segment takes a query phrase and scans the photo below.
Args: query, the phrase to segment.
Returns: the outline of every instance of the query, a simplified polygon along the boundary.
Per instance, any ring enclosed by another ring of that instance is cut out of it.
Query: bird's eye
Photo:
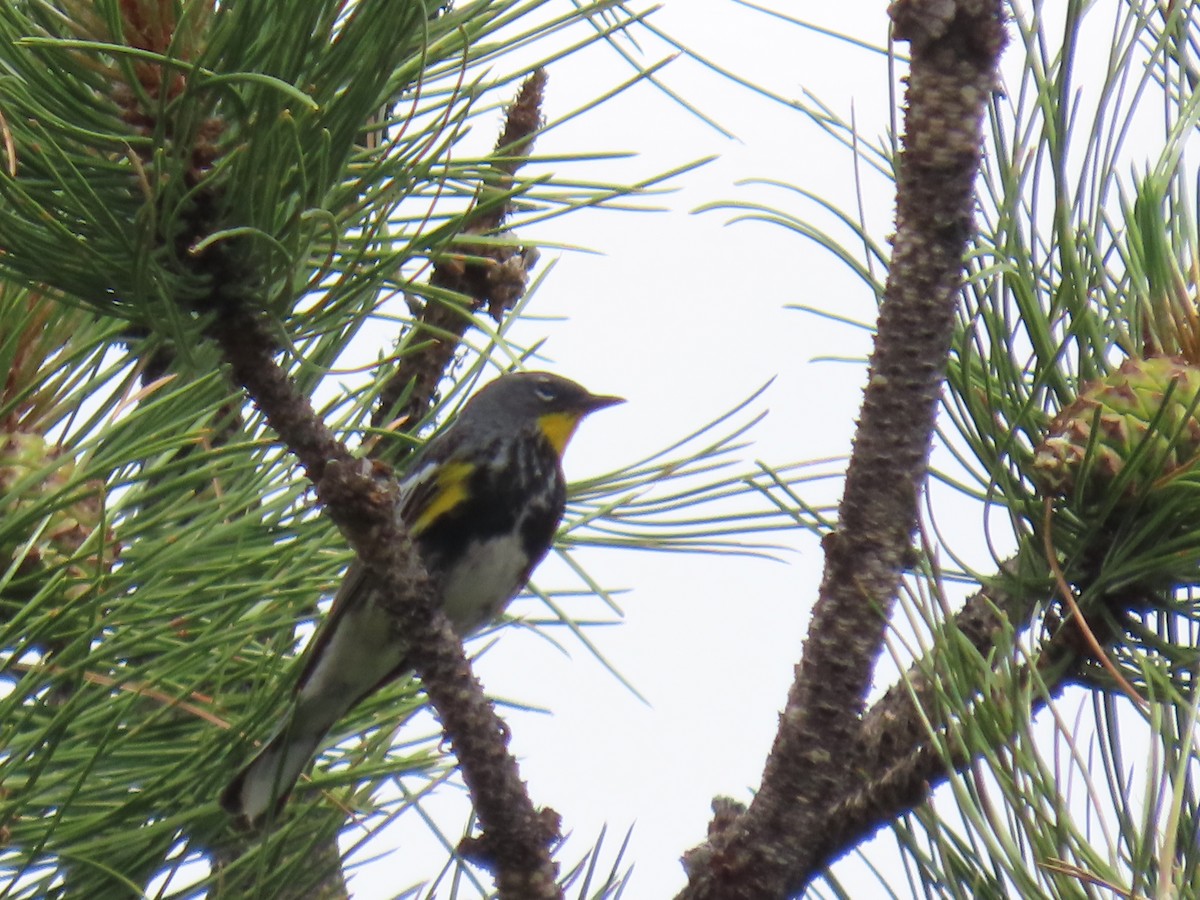
[[[556,391],[552,386],[544,384],[539,386],[535,389],[535,393],[538,398],[544,402],[550,402],[556,399],[557,395]]]

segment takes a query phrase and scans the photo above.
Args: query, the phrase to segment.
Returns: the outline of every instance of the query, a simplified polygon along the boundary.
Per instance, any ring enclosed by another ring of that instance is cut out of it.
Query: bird
[[[399,487],[397,512],[436,588],[439,603],[458,635],[466,637],[495,620],[522,589],[551,546],[565,509],[566,486],[561,457],[581,420],[593,412],[625,401],[619,397],[593,394],[575,382],[552,373],[531,371],[502,374],[478,391],[451,422],[414,456]],[[381,603],[376,577],[357,560],[349,566],[327,616],[304,654],[289,710],[269,740],[220,793],[220,806],[244,826],[253,827],[269,814],[280,814],[295,784],[336,722],[366,697],[410,671],[407,647]]]

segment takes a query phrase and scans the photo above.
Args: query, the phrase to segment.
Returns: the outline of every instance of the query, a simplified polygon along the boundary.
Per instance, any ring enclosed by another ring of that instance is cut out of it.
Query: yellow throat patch
[[[581,418],[580,414],[567,412],[557,412],[543,415],[538,418],[538,425],[543,434],[554,448],[557,454],[561,457]]]

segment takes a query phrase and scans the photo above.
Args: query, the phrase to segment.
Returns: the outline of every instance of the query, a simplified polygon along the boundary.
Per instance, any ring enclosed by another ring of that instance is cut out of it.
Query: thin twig
[[[381,390],[371,424],[377,428],[390,421],[403,422],[409,431],[417,427],[428,413],[438,388],[476,312],[486,308],[496,322],[524,296],[528,272],[537,256],[529,250],[495,241],[461,244],[435,261],[429,282],[433,294],[462,297],[466,301],[462,306],[449,301],[427,300],[408,338],[422,345],[403,356]],[[472,210],[467,211],[462,235],[486,235],[501,231],[512,210],[511,201],[504,196],[512,189],[516,173],[526,163],[542,120],[541,112],[546,78],[545,70],[537,69],[526,79],[506,114],[504,127],[493,152],[494,182],[479,185]]]

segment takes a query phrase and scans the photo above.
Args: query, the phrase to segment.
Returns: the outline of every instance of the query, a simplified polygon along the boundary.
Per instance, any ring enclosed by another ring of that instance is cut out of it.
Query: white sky
[[[853,209],[853,159],[802,114],[764,100],[681,58],[665,71],[663,79],[739,138],[725,139],[649,85],[642,85],[540,139],[538,150],[547,153],[607,149],[637,152],[637,159],[612,164],[611,180],[643,178],[714,153],[721,159],[674,182],[663,213],[581,212],[552,222],[534,237],[587,247],[604,255],[543,253],[555,262],[530,311],[568,317],[561,323],[532,323],[516,333],[531,340],[545,333],[547,367],[630,402],[584,423],[566,456],[568,477],[588,477],[666,446],[777,377],[756,409],[770,408],[743,457],[778,464],[846,452],[863,379],[860,367],[812,360],[820,355],[863,356],[870,348],[865,334],[789,309],[786,304],[811,304],[867,322],[872,318],[872,296],[821,249],[789,230],[757,223],[726,226],[726,212],[689,213],[705,202],[756,198],[804,215],[816,215],[816,207],[789,199],[781,189],[738,189],[739,178],[771,178],[806,187]],[[703,837],[714,794],[746,799],[759,778],[816,593],[822,559],[814,540],[798,534],[785,561],[597,551],[585,557],[590,573],[608,587],[623,588],[624,625],[592,635],[608,658],[650,702],[648,708],[574,644],[570,659],[521,629],[508,629],[476,669],[490,693],[554,711],[552,715],[507,711],[513,743],[535,803],[553,806],[578,838],[559,858],[569,865],[607,824],[610,855],[631,825],[635,827],[626,860],[636,865],[628,897],[668,897],[684,883],[678,857]],[[883,135],[889,114],[888,75],[883,57],[800,29],[724,0],[669,0],[652,21],[698,52],[789,97],[810,91],[867,135]],[[599,47],[550,69],[546,114],[551,120],[631,73],[609,48]],[[438,869],[445,854],[406,829],[399,850],[365,869],[352,883],[356,899],[384,898]],[[846,4],[782,4],[794,14],[882,46],[886,39],[885,0],[859,0]],[[890,193],[876,182],[871,202],[874,233],[881,238],[890,230]],[[545,567],[534,579],[547,588],[573,586],[566,576]],[[452,832],[465,822],[466,800],[456,800],[442,823]],[[390,835],[371,844],[368,854],[394,844]]]

